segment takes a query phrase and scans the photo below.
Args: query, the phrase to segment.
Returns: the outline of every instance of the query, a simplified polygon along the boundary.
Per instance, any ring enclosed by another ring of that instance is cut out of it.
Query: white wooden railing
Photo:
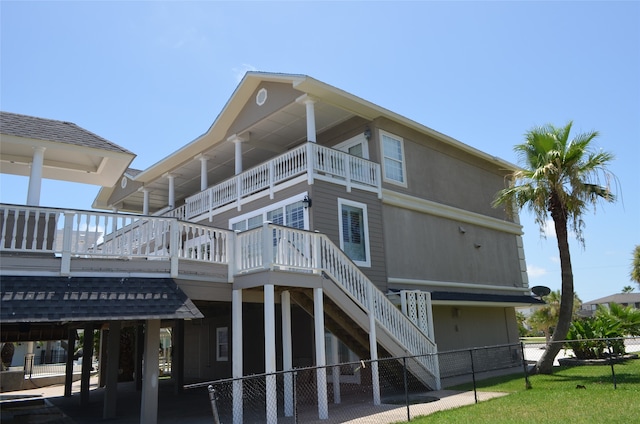
[[[373,311],[375,319],[411,356],[416,356],[416,360],[433,376],[431,383],[439,388],[439,372],[436,344],[382,293],[350,259],[325,235],[266,223],[261,227],[238,234],[236,239],[235,272],[241,273],[264,269],[304,270],[317,273],[323,272],[336,283],[367,313]]]
[[[179,218],[188,220],[214,210],[222,206],[234,203],[240,204],[243,198],[264,190],[273,191],[276,185],[301,175],[307,175],[309,183],[316,179],[320,179],[343,185],[349,190],[353,187],[376,192],[380,194],[381,188],[380,165],[376,163],[339,151],[312,143],[307,143],[270,160],[185,199],[185,208],[184,215]]]
[[[237,234],[233,232],[191,223],[172,218],[10,205],[0,205],[0,252],[51,253],[61,258],[61,275],[70,275],[72,258],[128,258],[163,259],[171,261],[171,275],[177,277],[179,260],[188,260],[229,265],[230,276],[262,269],[281,269],[309,273],[324,273],[330,278],[367,313],[372,312],[377,323],[431,374],[434,386],[439,387],[439,375],[436,344],[390,301],[366,276],[326,235],[265,223],[262,227]]]
[[[172,274],[177,273],[178,260],[183,259],[222,264],[229,264],[229,248],[234,232],[186,222],[173,218],[74,210],[69,210],[11,205],[0,205],[0,251],[43,253],[51,253],[62,257],[62,274],[70,272],[70,258],[129,258],[166,259],[172,261]]]

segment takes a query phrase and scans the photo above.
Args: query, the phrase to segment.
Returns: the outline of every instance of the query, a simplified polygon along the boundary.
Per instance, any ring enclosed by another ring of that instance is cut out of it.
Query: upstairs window
[[[380,137],[381,143],[383,179],[387,182],[404,186],[406,187],[406,173],[404,155],[403,139],[399,137],[383,131],[380,131]]]

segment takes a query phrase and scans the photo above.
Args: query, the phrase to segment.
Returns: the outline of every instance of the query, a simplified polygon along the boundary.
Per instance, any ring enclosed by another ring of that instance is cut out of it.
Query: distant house
[[[24,283],[24,267],[30,267],[31,284],[49,284],[52,291],[75,285],[100,291],[95,310],[111,314],[105,317],[88,314],[64,318],[55,307],[56,329],[85,325],[119,330],[121,325],[144,327],[148,346],[157,346],[159,325],[171,326],[174,339],[172,376],[177,384],[284,370],[382,356],[420,355],[409,371],[428,388],[440,388],[439,351],[518,342],[515,307],[539,303],[529,293],[520,221],[491,206],[493,197],[516,166],[309,76],[248,72],[207,132],[141,172],[121,167],[119,176],[104,183],[92,206],[105,211],[61,211],[5,206],[3,228],[15,228],[13,217],[26,214],[36,220],[50,212],[58,229],[67,227],[62,244],[30,243],[29,231],[21,238],[6,230],[3,234],[2,252],[14,258],[2,261],[1,273],[15,288]],[[126,300],[153,288],[164,302],[139,301],[130,311],[117,309],[118,302],[100,303],[101,297]],[[317,373],[319,411],[326,411],[326,374]],[[242,417],[243,387],[234,385],[234,417]],[[79,242],[83,229],[97,229],[99,236]],[[21,310],[17,301],[3,303],[2,313]],[[367,384],[377,385],[377,368],[371,367]],[[55,255],[34,258],[32,247]],[[26,326],[9,314],[2,319],[13,320],[17,331]],[[158,357],[144,356],[145,367]],[[75,303],[76,310],[91,303]]]
[[[585,316],[592,316],[596,311],[598,306],[606,306],[611,303],[615,303],[625,307],[631,306],[636,309],[640,309],[640,293],[618,293],[587,302],[583,302],[578,315]]]

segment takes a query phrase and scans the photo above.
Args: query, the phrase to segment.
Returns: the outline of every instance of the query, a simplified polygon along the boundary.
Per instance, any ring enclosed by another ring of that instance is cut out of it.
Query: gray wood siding
[[[478,283],[514,287],[522,287],[516,235],[514,235],[448,219],[388,205],[384,205],[383,212],[387,259],[387,271],[390,277],[437,281]],[[466,232],[461,234],[459,227],[463,227]]]
[[[433,313],[435,340],[441,353],[451,350],[463,349],[471,347],[499,345],[504,344],[517,343],[519,340],[514,308],[492,307],[438,306],[433,306]]]
[[[258,210],[309,190],[309,185],[305,182],[297,184],[274,193],[274,197],[272,200],[269,196],[268,193],[252,202],[242,205],[242,208],[239,212],[235,206],[229,210],[214,215],[212,223],[206,219],[198,223],[205,225],[211,225],[218,228],[229,229],[229,220],[238,216],[247,214],[252,211]]]
[[[385,257],[385,249],[383,235],[383,226],[381,202],[375,193],[366,192],[354,189],[350,193],[346,191],[345,187],[322,181],[316,181],[312,187],[311,194],[313,202],[312,211],[311,228],[327,235],[339,247],[340,241],[338,211],[338,198],[359,202],[367,205],[369,241],[368,246],[371,256],[371,268],[363,267],[361,269],[376,286],[383,291],[387,291],[387,277]]]
[[[295,89],[289,84],[270,82],[264,82],[259,85],[243,108],[239,113],[231,126],[226,136],[228,137],[234,134],[239,134],[255,123],[265,118],[289,104],[293,103],[303,93]],[[264,87],[267,91],[267,101],[261,106],[257,105],[255,100],[257,92]],[[304,110],[305,104],[299,104],[298,107]]]
[[[407,178],[407,188],[388,183],[383,183],[384,188],[481,214],[500,219],[507,219],[504,210],[493,208],[491,204],[497,191],[504,188],[506,171],[488,162],[405,127],[387,120],[376,121],[376,129],[383,130],[403,138]],[[370,143],[371,159],[381,163],[380,144],[380,133],[374,130],[374,136]]]

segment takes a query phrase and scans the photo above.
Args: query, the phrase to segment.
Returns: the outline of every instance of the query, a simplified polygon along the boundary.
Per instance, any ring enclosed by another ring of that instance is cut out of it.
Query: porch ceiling
[[[293,102],[264,119],[249,126],[236,135],[247,141],[242,143],[243,170],[247,170],[295,147],[306,141],[306,110],[304,105]],[[208,158],[208,181],[210,186],[231,177],[235,174],[235,144],[227,139],[230,135],[223,139],[210,141],[207,148],[170,171],[175,177],[174,181],[177,205],[183,199],[200,191],[200,154]],[[316,130],[318,134],[354,116],[354,114],[327,103],[317,102],[315,106]],[[160,210],[168,205],[168,178],[162,177],[144,184],[150,191],[150,212]],[[143,196],[142,192],[136,192],[123,199],[122,210],[138,212],[142,210]],[[209,132],[202,137],[210,137]]]

